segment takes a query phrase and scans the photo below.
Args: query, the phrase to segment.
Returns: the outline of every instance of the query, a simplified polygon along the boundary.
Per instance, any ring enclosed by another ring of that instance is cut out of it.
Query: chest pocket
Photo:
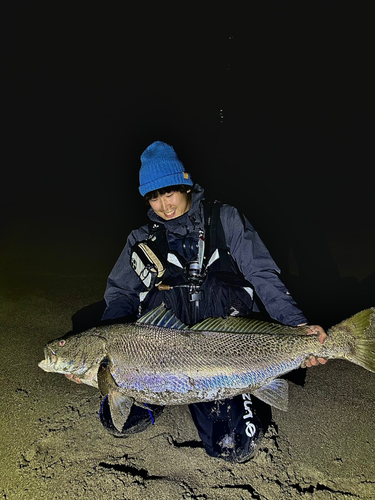
[[[166,268],[165,260],[155,244],[155,243],[150,240],[146,240],[148,241],[136,242],[132,248],[131,255],[131,265],[133,269],[139,277],[146,289],[149,290],[158,285],[161,284]]]

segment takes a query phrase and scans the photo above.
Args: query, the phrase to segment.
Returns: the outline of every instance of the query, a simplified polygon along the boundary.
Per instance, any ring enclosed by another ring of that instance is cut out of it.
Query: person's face
[[[165,220],[168,220],[176,218],[182,215],[188,211],[190,207],[191,203],[188,193],[184,193],[176,191],[172,191],[161,195],[160,194],[155,198],[149,200],[150,205],[154,212],[158,215]]]

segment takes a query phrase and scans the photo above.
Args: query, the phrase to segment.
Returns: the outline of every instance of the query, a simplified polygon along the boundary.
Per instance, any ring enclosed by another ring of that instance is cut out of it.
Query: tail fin
[[[375,372],[375,308],[371,308],[362,311],[349,318],[332,328],[347,332],[355,338],[355,342],[352,353],[348,358],[351,362],[355,363],[372,372]]]

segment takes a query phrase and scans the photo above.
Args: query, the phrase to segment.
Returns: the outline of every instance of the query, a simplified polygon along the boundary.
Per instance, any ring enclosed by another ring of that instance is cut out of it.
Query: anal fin
[[[151,409],[153,408],[151,408],[146,404],[140,402],[134,401],[133,402],[134,405],[144,409],[150,412],[154,411]]]
[[[287,411],[288,407],[288,382],[283,379],[274,379],[274,380],[253,392],[254,396],[266,403],[279,409],[283,411]]]

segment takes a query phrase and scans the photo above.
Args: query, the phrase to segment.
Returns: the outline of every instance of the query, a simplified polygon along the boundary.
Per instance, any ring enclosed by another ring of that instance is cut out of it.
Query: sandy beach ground
[[[187,407],[171,407],[166,409],[155,425],[143,432],[124,439],[113,437],[102,426],[98,418],[100,399],[98,391],[87,386],[73,384],[62,376],[43,372],[37,365],[43,357],[43,344],[69,331],[86,310],[86,321],[94,320],[98,312],[93,305],[102,299],[107,273],[107,262],[100,263],[97,253],[89,251],[93,244],[79,233],[64,246],[57,234],[49,234],[50,245],[33,229],[34,239],[29,239],[31,232],[25,225],[21,228],[14,225],[2,250],[1,313],[0,473],[0,497],[8,500],[78,498],[93,499],[249,499],[268,500],[312,498],[317,499],[356,499],[369,500],[375,498],[375,421],[374,417],[375,397],[374,374],[347,362],[335,361],[307,371],[304,385],[290,383],[290,407],[287,413],[273,409],[274,425],[270,428],[257,455],[249,463],[233,465],[207,456],[200,442]]]

